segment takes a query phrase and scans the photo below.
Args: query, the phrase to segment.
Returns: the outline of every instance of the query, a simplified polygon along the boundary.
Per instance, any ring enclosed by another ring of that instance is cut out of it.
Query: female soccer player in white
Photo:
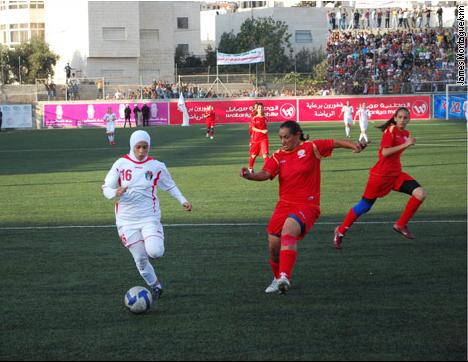
[[[359,116],[359,121],[361,133],[360,134],[359,141],[360,143],[363,138],[365,142],[365,143],[369,143],[368,136],[367,138],[368,119],[369,121],[371,115],[369,110],[366,107],[366,102],[363,102],[360,107],[356,112],[354,122],[357,116],[358,118]]]
[[[159,200],[156,193],[156,188],[162,189],[178,200],[186,211],[192,211],[192,206],[182,194],[173,180],[164,163],[158,161],[148,156],[151,140],[147,132],[140,130],[133,133],[130,139],[130,153],[116,161],[107,175],[102,190],[107,199],[117,198],[115,209],[117,229],[122,243],[129,250],[133,257],[140,274],[151,289],[153,295],[157,300],[162,292],[162,286],[148,258],[161,258],[164,253],[164,235],[162,225],[160,221],[161,215]]]
[[[109,142],[110,145],[115,145],[115,125],[116,115],[112,112],[112,108],[108,107],[107,113],[104,115],[103,119],[106,123],[106,132]]]
[[[353,118],[352,116],[353,112],[353,108],[354,107],[350,106],[350,102],[351,101],[347,100],[346,105],[342,107],[340,114],[340,118],[342,114],[343,116],[344,114],[344,120],[346,136],[347,138],[351,138],[350,137],[351,126],[353,122]]]

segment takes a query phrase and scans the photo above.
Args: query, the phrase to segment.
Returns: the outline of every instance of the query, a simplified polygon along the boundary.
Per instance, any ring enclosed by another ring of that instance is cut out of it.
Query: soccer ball
[[[140,286],[136,286],[128,290],[124,297],[124,301],[125,305],[129,310],[131,312],[135,314],[141,314],[147,312],[150,308],[152,304],[152,296],[150,292],[145,288]]]

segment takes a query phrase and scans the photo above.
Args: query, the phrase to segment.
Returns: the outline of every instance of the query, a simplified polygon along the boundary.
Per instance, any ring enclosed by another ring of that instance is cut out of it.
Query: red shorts
[[[261,154],[263,156],[268,156],[269,154],[269,141],[270,140],[266,139],[261,141],[256,142],[252,142],[250,145],[250,155],[253,156],[257,156]]]
[[[284,224],[287,218],[291,217],[297,221],[302,226],[302,231],[299,240],[302,240],[308,232],[313,226],[320,215],[320,209],[317,205],[311,204],[291,204],[279,201],[277,204],[267,228],[267,233],[280,237],[281,235]]]
[[[208,122],[206,124],[207,129],[213,128],[215,127],[215,123],[213,121],[212,123]]]
[[[379,176],[371,174],[370,175],[362,198],[370,199],[374,199],[384,197],[392,191],[399,191],[402,185],[406,181],[411,181],[415,179],[408,174],[402,172],[397,176]]]

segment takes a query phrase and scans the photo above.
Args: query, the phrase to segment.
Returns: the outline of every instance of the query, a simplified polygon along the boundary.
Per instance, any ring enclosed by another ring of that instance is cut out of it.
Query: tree
[[[293,50],[290,41],[291,35],[288,31],[288,27],[285,22],[275,20],[271,17],[262,17],[260,18],[250,18],[244,21],[240,28],[240,32],[235,36],[233,32],[222,34],[218,48],[220,52],[229,53],[241,53],[255,48],[264,47],[266,62],[265,67],[268,72],[284,72],[289,70],[291,66],[290,60]]]
[[[217,63],[217,56],[216,51],[212,48],[210,44],[209,44],[205,50],[205,60],[203,64],[205,66],[215,67]]]
[[[54,75],[54,68],[59,57],[58,55],[51,51],[47,43],[37,38],[33,38],[28,43],[24,43],[11,49],[4,47],[0,48],[0,70],[3,82],[6,84],[21,80],[21,83],[34,84],[36,79],[41,78],[47,78]]]
[[[312,51],[308,49],[304,48],[294,56],[295,67],[295,71],[299,73],[314,73],[314,67],[325,59],[325,55],[323,52],[322,48]]]

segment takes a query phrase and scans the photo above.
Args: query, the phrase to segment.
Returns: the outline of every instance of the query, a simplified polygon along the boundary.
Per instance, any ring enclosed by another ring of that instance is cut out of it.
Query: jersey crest
[[[145,178],[149,181],[151,181],[153,179],[153,175],[154,176],[152,171],[147,171],[145,174]]]

